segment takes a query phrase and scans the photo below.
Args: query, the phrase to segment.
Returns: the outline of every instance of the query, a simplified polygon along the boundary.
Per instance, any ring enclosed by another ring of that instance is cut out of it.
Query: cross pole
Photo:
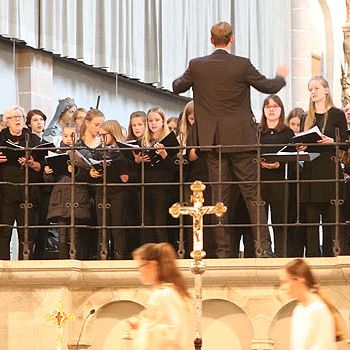
[[[191,266],[191,271],[195,276],[195,305],[196,321],[194,346],[195,350],[201,350],[202,344],[201,328],[202,312],[202,275],[205,271],[206,267],[203,260],[206,254],[203,248],[203,215],[214,214],[219,217],[220,217],[226,212],[227,208],[221,201],[212,206],[203,206],[204,200],[203,192],[206,187],[202,182],[197,180],[190,187],[192,191],[191,200],[192,206],[182,206],[178,203],[173,204],[169,211],[169,212],[173,217],[177,218],[181,215],[190,215],[193,219],[193,250],[190,255],[193,259]]]

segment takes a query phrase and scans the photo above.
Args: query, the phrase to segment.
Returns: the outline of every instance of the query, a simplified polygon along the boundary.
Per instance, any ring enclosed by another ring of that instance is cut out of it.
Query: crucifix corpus
[[[190,215],[193,219],[193,250],[190,255],[193,259],[191,266],[191,271],[195,276],[195,303],[196,323],[195,332],[196,334],[194,344],[196,350],[200,350],[202,346],[201,328],[202,310],[202,275],[205,271],[205,264],[203,260],[206,254],[203,248],[203,216],[209,214],[214,214],[219,217],[220,217],[226,212],[227,208],[221,201],[212,206],[203,206],[204,200],[203,192],[206,187],[202,182],[197,180],[190,187],[192,192],[191,199],[192,206],[182,206],[178,203],[173,204],[169,211],[169,212],[173,217],[177,218],[181,215]]]

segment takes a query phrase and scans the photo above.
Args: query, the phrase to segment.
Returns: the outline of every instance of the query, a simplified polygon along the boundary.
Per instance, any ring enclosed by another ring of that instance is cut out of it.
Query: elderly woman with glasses
[[[30,258],[32,254],[33,243],[35,236],[34,230],[29,229],[29,251],[23,252],[24,242],[25,205],[28,204],[28,225],[36,225],[36,208],[39,201],[39,191],[38,187],[31,184],[40,181],[40,171],[42,167],[42,161],[39,156],[39,152],[32,151],[26,152],[21,147],[27,146],[30,148],[39,145],[41,141],[39,137],[33,134],[25,127],[25,119],[24,109],[19,106],[10,106],[5,110],[3,119],[7,127],[0,132],[0,145],[2,148],[0,151],[0,178],[7,183],[2,186],[2,207],[0,215],[0,223],[8,226],[1,228],[0,235],[0,259],[7,260],[10,258],[10,243],[12,232],[12,227],[15,221],[17,222],[17,230],[19,238],[19,259],[23,258],[24,253]],[[28,169],[28,180],[29,184],[28,193],[28,200],[26,204],[25,194],[27,187],[17,185],[25,182],[27,167]]]

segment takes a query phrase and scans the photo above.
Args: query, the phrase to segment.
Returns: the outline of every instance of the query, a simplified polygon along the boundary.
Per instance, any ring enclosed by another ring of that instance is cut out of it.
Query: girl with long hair
[[[118,150],[116,141],[125,141],[120,124],[115,120],[109,120],[100,125],[100,135],[103,140],[103,145],[108,150],[102,150],[95,155],[94,159],[99,160],[108,159],[113,160],[111,164],[106,166],[106,180],[107,184],[106,193],[106,204],[109,204],[106,208],[106,225],[118,226],[122,226],[126,224],[126,217],[128,194],[128,189],[124,186],[115,185],[129,182],[129,163],[123,153]],[[126,258],[126,240],[124,228],[110,228],[112,243],[112,247],[113,253],[110,255],[115,259],[122,259]],[[95,202],[97,210],[97,222],[100,227],[103,223],[103,188],[101,185],[103,181],[103,172],[99,172],[92,168],[89,175],[100,185],[95,188]],[[103,249],[102,232],[100,229],[99,240],[99,247]],[[101,253],[107,254],[107,250]],[[106,254],[103,258],[107,258]]]
[[[135,330],[134,345],[134,349],[141,350],[186,350],[190,348],[190,298],[185,281],[179,269],[176,265],[176,254],[172,246],[168,243],[149,243],[140,247],[133,252],[133,257],[137,264],[139,271],[142,283],[154,287],[146,307],[137,317],[128,320],[131,329]]]
[[[174,164],[173,157],[169,156],[167,151],[161,141],[164,138],[169,134],[165,113],[163,109],[159,107],[153,107],[147,113],[147,119],[145,132],[140,144],[146,151],[150,149],[150,152],[145,152],[135,155],[135,162],[139,164],[144,161],[144,182],[147,184],[144,188],[144,201],[143,205],[144,211],[144,219],[145,225],[165,226],[168,222],[168,210],[170,203],[170,190],[168,185],[147,185],[154,183],[171,183],[173,179],[172,171]],[[166,228],[158,227],[154,228],[141,230],[141,243],[155,242],[159,243],[168,241],[168,232]]]
[[[129,188],[129,199],[127,203],[127,208],[126,221],[128,226],[135,226],[127,230],[128,242],[127,241],[128,247],[132,252],[136,247],[140,246],[140,231],[139,227],[141,224],[141,210],[140,206],[141,190],[141,186],[136,184],[137,183],[141,182],[140,174],[137,163],[133,162],[131,163],[132,175],[130,182],[135,182]],[[141,146],[141,141],[145,131],[147,117],[145,111],[135,111],[130,114],[128,129],[127,141],[136,141]],[[133,159],[139,155],[127,151],[127,156]]]
[[[347,127],[345,115],[343,111],[335,107],[332,100],[328,83],[325,78],[319,76],[312,78],[309,82],[308,87],[310,95],[309,109],[305,121],[304,129],[309,130],[314,126],[318,126],[322,134],[322,139],[317,142],[321,145],[318,148],[320,156],[311,162],[305,162],[301,178],[303,180],[324,180],[324,182],[305,182],[301,184],[301,202],[306,204],[306,222],[315,224],[307,227],[307,241],[306,256],[312,257],[317,256],[333,256],[333,244],[335,237],[336,206],[339,203],[332,204],[336,200],[337,188],[337,180],[339,187],[339,200],[342,199],[343,193],[342,188],[343,184],[340,180],[342,177],[342,171],[340,167],[340,163],[335,161],[336,157],[335,146],[331,146],[336,140],[337,134],[339,131],[340,141],[345,141],[347,138]],[[349,248],[349,244],[345,245],[343,241],[342,228],[340,225],[339,232],[341,254],[348,253]],[[320,250],[319,230],[320,216],[322,216],[323,235],[322,252]],[[301,150],[308,150],[307,146],[301,146]],[[336,181],[336,170],[339,171],[339,177]]]
[[[336,341],[342,340],[344,336],[340,318],[338,313],[329,300],[319,287],[309,265],[302,259],[295,259],[288,263],[282,271],[280,279],[281,281],[281,287],[290,297],[294,298],[298,301],[298,305],[293,309],[291,332],[291,350],[336,350]]]
[[[146,127],[146,119],[147,117],[145,112],[141,111],[134,111],[130,116],[128,130],[127,141],[134,140],[141,140],[144,134]]]
[[[94,159],[99,152],[101,147],[100,128],[105,118],[103,112],[97,109],[90,109],[87,113],[80,129],[80,139],[76,142],[75,147],[86,159],[90,158]],[[78,230],[78,257],[83,260],[96,259],[97,255],[97,232],[93,228],[82,233]],[[92,178],[89,173],[89,169],[83,166],[81,168],[79,161],[77,164],[77,175],[78,177],[76,181],[81,182],[92,182]],[[85,185],[85,194],[92,204],[95,196],[95,187],[87,185]],[[94,205],[92,205],[90,223],[88,224],[95,225],[96,223],[96,209]]]

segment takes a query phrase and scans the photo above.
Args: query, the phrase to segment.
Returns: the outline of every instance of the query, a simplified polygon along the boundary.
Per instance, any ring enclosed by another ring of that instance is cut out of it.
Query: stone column
[[[272,340],[266,339],[259,339],[255,340],[252,340],[251,345],[251,350],[274,350],[274,343]]]
[[[292,65],[291,69],[292,91],[292,107],[301,107],[308,110],[309,93],[308,92],[307,85],[312,73],[312,65],[311,67],[312,59],[311,55],[312,53],[311,36],[310,21],[310,0],[291,0],[291,23],[292,59],[291,57]]]
[[[16,72],[18,85],[19,103],[26,111],[33,109],[40,109],[50,118],[53,113],[53,106],[54,104],[52,100],[53,90],[53,61],[52,54],[39,50],[35,50],[28,47],[21,47],[17,49],[16,56]]]

